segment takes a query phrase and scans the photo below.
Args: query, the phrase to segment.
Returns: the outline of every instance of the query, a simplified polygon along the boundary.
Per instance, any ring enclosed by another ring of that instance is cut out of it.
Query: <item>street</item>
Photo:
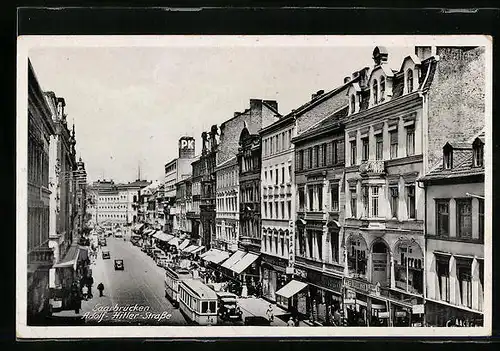
[[[107,238],[107,246],[111,255],[110,259],[103,260],[100,250],[95,264],[91,265],[94,279],[93,298],[82,302],[82,314],[85,318],[87,324],[106,324],[110,323],[142,325],[187,325],[186,321],[178,309],[174,308],[165,297],[164,286],[164,270],[156,265],[154,261],[137,247],[131,244],[127,235],[125,240],[111,237]],[[124,271],[114,269],[114,259],[124,259]],[[104,296],[100,297],[96,287],[101,281],[104,286]],[[124,310],[129,306],[136,306],[128,311]],[[116,307],[123,309],[116,311]],[[114,306],[115,310],[109,312]],[[107,312],[103,317],[103,312]]]

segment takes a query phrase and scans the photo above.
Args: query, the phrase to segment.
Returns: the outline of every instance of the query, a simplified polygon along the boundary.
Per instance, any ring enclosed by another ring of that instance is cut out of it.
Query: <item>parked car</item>
[[[124,264],[122,259],[116,259],[115,261],[114,259],[114,264],[115,270],[124,270]]]
[[[235,294],[228,292],[221,291],[216,293],[219,301],[219,311],[218,316],[223,320],[231,320],[242,321],[242,312],[237,302],[237,297]]]

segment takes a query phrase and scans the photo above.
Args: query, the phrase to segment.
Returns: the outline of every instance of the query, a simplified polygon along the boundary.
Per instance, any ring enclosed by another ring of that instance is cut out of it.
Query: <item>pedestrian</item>
[[[289,318],[289,320],[287,324],[289,326],[293,327],[295,326],[295,322],[292,316]]]
[[[333,316],[334,318],[334,322],[336,326],[341,326],[342,322],[342,318],[339,309],[336,309],[334,312]]]
[[[269,304],[269,306],[266,312],[266,314],[270,322],[273,322],[274,318],[273,310],[272,305],[273,304]]]
[[[104,286],[102,282],[98,284],[97,289],[98,289],[100,294],[99,296],[101,297],[103,296]]]
[[[83,299],[87,301],[88,299],[88,288],[85,284],[82,288],[82,295]]]
[[[89,291],[88,291],[90,299],[91,298],[93,297],[92,291],[92,287],[94,283],[94,280],[91,274],[90,277],[88,279],[88,285]]]

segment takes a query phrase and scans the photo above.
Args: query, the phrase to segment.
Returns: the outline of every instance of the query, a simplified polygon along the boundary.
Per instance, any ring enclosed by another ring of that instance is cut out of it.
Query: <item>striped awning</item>
[[[171,238],[168,242],[168,244],[174,246],[178,247],[180,241],[179,238],[175,237]]]
[[[189,247],[190,240],[188,239],[186,239],[179,245],[179,248],[182,252],[185,248]]]

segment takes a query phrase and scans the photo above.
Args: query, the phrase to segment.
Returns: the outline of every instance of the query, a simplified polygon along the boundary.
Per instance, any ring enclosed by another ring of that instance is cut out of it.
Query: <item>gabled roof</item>
[[[484,164],[480,167],[473,167],[473,154],[472,139],[470,143],[460,143],[446,142],[445,147],[451,147],[453,151],[452,156],[453,157],[451,169],[443,169],[443,158],[440,158],[439,163],[425,176],[420,179],[423,181],[427,181],[448,179],[479,175],[484,175],[485,169]],[[475,136],[473,140],[482,136],[484,137],[484,130],[477,136]]]
[[[343,119],[345,117],[348,115],[348,110],[349,110],[348,106],[345,106],[340,109],[336,111],[332,114],[321,120],[317,123],[307,129],[297,137],[293,138],[293,142],[296,142],[308,139],[310,137],[315,136],[324,131],[328,130],[332,128],[340,127]]]
[[[409,55],[408,55],[404,58],[403,58],[399,71],[401,72],[403,69],[405,62],[409,59],[411,59],[414,63],[416,65],[421,65],[421,61],[415,54],[411,54]]]

